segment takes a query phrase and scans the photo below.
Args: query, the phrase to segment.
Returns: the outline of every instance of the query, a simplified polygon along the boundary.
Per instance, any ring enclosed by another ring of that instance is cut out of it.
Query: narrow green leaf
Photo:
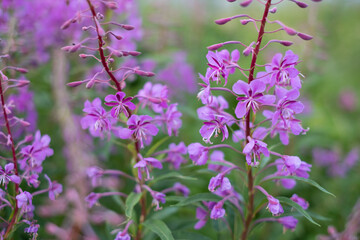
[[[161,239],[162,240],[174,240],[174,238],[170,230],[166,224],[162,221],[158,219],[152,219],[144,222],[143,225],[149,230],[153,232],[158,235]]]
[[[136,204],[140,201],[142,193],[136,193],[132,192],[127,198],[125,204],[125,215],[130,218],[132,218],[132,216],[133,210]]]
[[[304,182],[309,184],[317,188],[323,192],[328,194],[334,197],[336,197],[335,195],[328,191],[324,188],[321,186],[316,182],[310,179],[298,177],[296,176],[276,176],[266,179],[266,181],[280,179],[293,179],[295,180]]]
[[[186,206],[190,204],[196,203],[202,201],[218,201],[222,199],[218,196],[211,193],[200,193],[189,197],[178,203],[173,206]]]
[[[162,180],[170,178],[175,178],[185,180],[191,180],[193,181],[198,179],[196,178],[195,178],[188,176],[181,175],[180,173],[176,172],[172,172],[158,176],[155,177],[153,181],[151,181],[151,184],[155,184],[154,183],[159,181]]]
[[[158,148],[159,147],[167,140],[170,138],[167,136],[163,138],[158,141],[154,144],[152,146],[148,151],[146,154],[146,157],[148,157],[152,155]]]
[[[281,202],[289,205],[293,207],[306,218],[312,223],[320,227],[320,225],[312,219],[312,218],[300,205],[288,198],[284,197],[277,197],[277,199]]]

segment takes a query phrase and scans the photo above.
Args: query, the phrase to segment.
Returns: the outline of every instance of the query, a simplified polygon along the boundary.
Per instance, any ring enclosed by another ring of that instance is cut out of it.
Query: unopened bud
[[[301,39],[306,40],[311,40],[313,37],[310,35],[304,33],[300,33],[300,32],[297,34]]]
[[[76,44],[71,47],[69,51],[71,53],[73,53],[77,51],[77,49],[78,51],[81,46],[80,42],[79,44]]]
[[[100,13],[96,13],[98,14],[96,15],[97,19],[101,20],[104,19],[104,15]]]
[[[67,83],[66,85],[70,87],[76,87],[84,83],[83,81],[75,81],[73,82]]]
[[[254,0],[246,0],[242,2],[241,1],[240,6],[245,7],[249,6],[252,2]]]
[[[221,19],[215,20],[215,23],[219,25],[223,25],[232,20],[231,18],[223,18]]]
[[[24,139],[25,142],[29,142],[33,140],[33,136],[31,135],[27,135]]]
[[[212,45],[206,48],[209,50],[214,51],[224,46],[223,45],[222,43],[217,43],[219,44],[217,44]]]
[[[68,28],[73,22],[73,19],[70,19],[68,20],[62,24],[60,28],[63,30]]]
[[[252,42],[243,52],[244,56],[247,56],[251,54],[249,53],[251,53],[253,48],[252,47],[255,42]]]
[[[91,80],[86,84],[86,88],[89,89],[93,87],[95,83],[95,80],[93,79]]]
[[[309,6],[305,3],[294,0],[292,1],[297,4],[300,8],[306,8]]]
[[[153,72],[147,72],[140,70],[135,70],[134,72],[139,75],[142,76],[151,77],[155,75]]]
[[[237,0],[226,0],[229,2],[235,2]]]
[[[131,25],[123,24],[121,24],[121,27],[126,30],[131,30],[135,29],[135,27]]]
[[[242,25],[245,25],[252,21],[251,19],[241,19],[240,21]]]
[[[293,43],[294,42],[288,41],[280,41],[278,42],[284,46],[291,46]]]
[[[90,55],[84,54],[79,54],[79,57],[84,59],[88,57]]]
[[[271,9],[270,8],[269,12],[274,14],[275,13],[277,12],[277,8],[275,7]]]
[[[28,80],[18,80],[17,86],[19,87],[23,87],[29,84],[31,82]]]
[[[297,34],[297,31],[293,29],[286,26],[283,26],[284,31],[289,35],[291,35],[292,36]]]
[[[129,51],[129,55],[133,56],[137,56],[141,54],[141,52],[135,51]]]
[[[14,70],[18,71],[18,72],[26,74],[27,72],[28,74],[28,70],[24,68],[14,68]]]
[[[22,119],[18,119],[18,120],[22,126],[27,127],[31,125],[30,123]]]

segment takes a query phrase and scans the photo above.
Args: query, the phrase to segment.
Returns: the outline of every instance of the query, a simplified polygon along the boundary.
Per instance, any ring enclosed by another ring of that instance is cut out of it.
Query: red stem
[[[249,202],[247,207],[248,209],[247,216],[244,225],[244,229],[242,233],[241,239],[246,240],[250,229],[250,225],[253,219],[254,215],[254,179],[251,167],[248,167],[248,190]],[[257,58],[260,48],[262,40],[264,34],[265,26],[268,14],[271,4],[271,0],[267,0],[267,1],[261,22],[261,24],[256,44],[252,57],[248,81],[249,84],[254,78],[254,72],[256,65]],[[248,143],[248,139],[251,135],[250,128],[250,110],[246,117],[246,143]]]
[[[97,35],[98,35],[99,51],[102,64],[104,66],[105,70],[111,79],[115,84],[117,89],[117,91],[122,91],[120,84],[110,70],[106,61],[104,53],[102,47],[104,44],[104,42],[102,38],[99,33],[98,25],[96,21],[96,14],[95,9],[90,0],[87,0],[89,6],[92,14],[96,29]],[[146,195],[144,194],[140,201],[141,209],[140,224],[144,222],[145,219],[147,214],[146,201]],[[137,159],[137,154],[140,153],[140,149],[138,140],[135,143],[136,157]],[[140,227],[139,227],[137,232],[136,239],[139,240],[142,238],[142,232]],[[143,180],[139,180],[140,187],[144,184]],[[129,118],[132,114],[132,112],[128,109],[129,114],[130,112],[130,114]]]
[[[104,42],[102,38],[99,33],[99,30],[98,25],[96,21],[96,14],[95,9],[90,0],[87,0],[87,2],[90,8],[95,25],[96,30],[98,37],[98,43],[99,47],[98,50],[100,55],[101,61],[102,64],[105,69],[105,70],[111,79],[115,84],[117,89],[117,91],[122,91],[120,84],[117,80],[113,74],[110,70],[108,65],[106,61],[103,49]]]
[[[16,156],[15,147],[11,131],[7,113],[6,114],[5,103],[4,94],[2,86],[2,77],[0,77],[0,89],[1,101],[3,112],[4,117],[7,130],[10,137],[11,145],[11,149],[13,157],[14,168],[14,172],[16,176],[19,176],[18,171],[17,160]],[[12,229],[15,223],[17,217],[18,209],[17,201],[15,201],[15,207],[12,219],[8,226],[4,237],[5,239]],[[15,195],[18,195],[19,191],[19,184],[15,184]]]

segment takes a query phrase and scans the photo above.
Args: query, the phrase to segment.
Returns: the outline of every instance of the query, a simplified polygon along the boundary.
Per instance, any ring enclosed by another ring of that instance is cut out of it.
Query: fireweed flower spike
[[[77,87],[83,85],[89,89],[98,85],[109,86],[112,91],[105,97],[98,97],[91,102],[86,99],[83,111],[85,115],[81,120],[82,128],[89,130],[91,136],[101,138],[105,135],[110,143],[115,142],[121,146],[125,146],[132,153],[132,158],[126,159],[120,158],[123,162],[122,166],[131,164],[132,174],[116,169],[105,169],[95,166],[88,168],[87,174],[91,181],[93,187],[99,186],[107,188],[104,176],[119,176],[122,180],[135,182],[135,189],[128,195],[120,191],[104,192],[92,192],[86,198],[89,207],[97,206],[101,197],[118,195],[125,198],[125,201],[134,201],[134,194],[140,197],[138,201],[142,212],[137,218],[126,213],[128,224],[125,229],[117,234],[115,239],[128,239],[132,236],[139,240],[143,238],[143,223],[147,219],[150,208],[146,202],[147,195],[152,195],[155,210],[161,210],[160,203],[165,203],[165,194],[161,191],[155,191],[146,185],[147,181],[153,180],[154,176],[151,172],[153,168],[163,169],[163,162],[171,162],[176,169],[185,161],[183,155],[187,153],[186,147],[182,142],[177,146],[171,143],[168,149],[156,153],[158,145],[152,142],[160,133],[159,128],[169,136],[177,136],[182,123],[181,118],[182,114],[178,110],[176,103],[170,103],[168,86],[147,81],[135,96],[130,96],[127,91],[129,81],[133,81],[138,76],[142,79],[155,76],[154,73],[141,69],[146,66],[135,59],[141,53],[136,50],[136,41],[141,40],[142,32],[140,28],[141,20],[138,15],[138,9],[135,1],[118,2],[97,0],[86,0],[88,6],[81,10],[73,17],[64,23],[62,28],[65,29],[77,22],[82,25],[81,30],[88,36],[71,46],[66,46],[62,49],[70,53],[78,52],[82,61],[92,58],[100,63],[83,79],[67,84],[72,87]],[[172,190],[188,196],[188,189],[183,185],[173,185]],[[125,23],[119,23],[110,18],[121,14]],[[161,156],[164,152],[168,155],[161,161],[153,157]],[[136,232],[128,231],[129,225],[135,225]],[[236,55],[226,59],[228,62],[236,60]],[[152,148],[153,154],[148,154],[147,147]],[[110,10],[115,14],[106,14]],[[121,66],[116,66],[119,62]],[[103,101],[105,106],[101,106]],[[75,21],[81,19],[84,21]]]
[[[284,209],[280,203],[281,198],[277,199],[269,193],[260,185],[255,186],[256,177],[265,173],[266,170],[276,166],[276,172],[261,178],[260,184],[269,179],[275,179],[274,182],[281,182],[285,188],[292,189],[297,182],[291,176],[303,178],[308,178],[312,166],[296,156],[287,156],[270,150],[273,146],[269,145],[268,138],[279,135],[281,143],[285,145],[289,144],[289,134],[297,135],[304,134],[309,130],[303,128],[300,121],[296,116],[303,111],[304,106],[299,100],[302,83],[300,77],[304,77],[297,68],[300,61],[298,56],[291,50],[281,53],[276,53],[270,63],[260,63],[260,54],[274,44],[280,44],[286,47],[292,46],[293,42],[287,40],[271,39],[264,45],[262,37],[272,35],[280,31],[284,31],[290,36],[296,36],[304,40],[311,40],[311,36],[301,33],[278,20],[271,20],[278,10],[277,5],[284,1],[277,1],[267,0],[263,2],[259,1],[264,7],[263,15],[260,19],[244,14],[224,18],[214,21],[219,25],[223,25],[235,19],[240,19],[241,25],[253,24],[257,37],[247,44],[241,41],[226,41],[208,46],[206,76],[199,74],[202,88],[197,96],[203,105],[197,110],[198,118],[202,120],[204,124],[199,131],[205,144],[212,144],[213,137],[222,134],[222,144],[210,146],[199,143],[191,143],[188,147],[189,157],[195,165],[205,165],[211,159],[208,168],[216,172],[208,184],[208,190],[223,198],[218,202],[206,202],[205,207],[197,208],[196,216],[199,221],[194,227],[198,229],[204,226],[208,217],[215,219],[221,218],[226,221],[226,200],[236,206],[243,221],[241,240],[247,240],[252,227],[260,222],[269,221],[277,221],[287,229],[295,230],[297,219],[290,217],[257,219],[259,211],[266,206],[273,216],[284,214]],[[232,188],[238,184],[233,178],[233,174],[240,174],[241,179],[246,182],[246,201]],[[228,148],[240,155],[232,162],[224,160],[224,154],[217,148]],[[264,194],[268,200],[267,204],[255,209],[255,201],[259,194],[255,188]],[[238,64],[240,53],[250,58],[250,66],[243,67]],[[307,208],[306,201],[294,195],[291,200],[299,203],[302,207]],[[238,46],[242,49],[236,49],[230,53],[227,49],[222,49],[228,45]],[[271,31],[267,30],[267,24],[280,25],[279,29]],[[248,0],[240,2],[240,6],[245,7],[256,1]],[[242,80],[231,79],[232,75],[238,70]],[[293,1],[301,8],[307,7],[304,3]],[[229,81],[233,83],[230,89],[225,87]],[[232,97],[232,101],[226,101],[222,94],[226,94],[226,100]],[[229,102],[237,102],[236,106],[230,106]],[[225,143],[231,139],[234,146]],[[224,86],[213,86],[219,84],[224,80]],[[241,168],[244,164],[240,161],[246,162],[246,169]],[[213,164],[214,160],[222,164],[217,165]],[[266,118],[261,117],[256,119],[256,115],[262,115]],[[254,167],[260,169],[254,174]],[[228,0],[229,3],[237,0]],[[214,148],[218,149],[211,153]]]
[[[1,237],[5,239],[11,238],[18,225],[24,222],[30,226],[23,230],[35,238],[39,227],[34,218],[34,211],[33,198],[39,193],[49,192],[49,197],[52,199],[62,191],[62,184],[55,183],[47,189],[40,190],[33,192],[33,188],[38,188],[43,177],[43,162],[49,157],[53,155],[53,151],[50,147],[51,138],[47,135],[42,136],[39,130],[36,131],[36,114],[32,100],[32,93],[26,89],[21,89],[27,86],[30,82],[24,78],[16,79],[18,73],[22,74],[27,73],[27,69],[10,66],[4,66],[0,71],[0,94],[1,98],[0,129],[0,142],[6,149],[2,152],[6,155],[9,154],[13,158],[8,158],[1,156],[0,171],[0,185],[5,188],[0,190],[0,200],[2,203],[0,208],[5,211],[12,211],[8,219],[1,217],[2,226]],[[9,97],[4,95],[11,87],[15,93]],[[29,135],[25,136],[23,133],[37,131],[34,135]],[[25,114],[24,119],[17,117],[18,113]],[[8,55],[2,55],[0,58],[3,65],[3,58],[8,58]],[[27,183],[26,191],[23,190]]]

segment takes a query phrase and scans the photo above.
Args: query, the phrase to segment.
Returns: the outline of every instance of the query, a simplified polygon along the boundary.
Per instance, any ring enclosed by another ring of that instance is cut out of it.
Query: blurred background
[[[321,235],[329,235],[328,227],[333,225],[339,233],[344,230],[356,203],[360,197],[360,166],[357,155],[360,148],[360,74],[360,1],[328,1],[317,3],[307,1],[309,8],[301,9],[288,0],[279,6],[276,14],[269,17],[280,20],[295,29],[315,37],[312,41],[303,41],[280,32],[276,37],[296,42],[291,48],[301,59],[298,68],[303,75],[302,101],[306,106],[302,119],[304,128],[308,127],[310,131],[306,135],[292,137],[290,143],[283,151],[288,154],[300,156],[302,160],[312,164],[311,178],[336,195],[335,199],[308,185],[298,184],[294,190],[310,202],[309,212],[322,226],[318,227],[301,218],[295,231],[282,233],[282,227],[278,224],[265,224],[256,229],[251,239],[315,239]],[[25,39],[18,35],[17,23],[7,19],[1,27],[2,38],[17,41],[23,41],[21,51],[12,44],[6,44],[18,63],[31,69],[27,77],[31,83],[29,87],[37,114],[31,117],[43,134],[48,134],[52,139],[51,145],[55,153],[44,165],[45,173],[65,185],[63,197],[46,207],[37,210],[41,227],[40,239],[53,239],[56,231],[61,232],[57,226],[64,226],[67,221],[76,222],[72,227],[80,226],[90,218],[89,224],[97,225],[94,229],[101,239],[110,239],[104,231],[112,231],[104,221],[113,220],[115,225],[122,221],[121,217],[110,214],[106,217],[87,212],[85,204],[81,199],[91,191],[82,186],[77,190],[78,181],[84,181],[86,186],[85,169],[97,162],[106,162],[107,166],[124,168],[120,161],[123,149],[114,154],[114,146],[109,142],[91,139],[79,126],[84,99],[92,99],[97,96],[105,97],[106,89],[87,90],[83,87],[73,88],[65,87],[65,83],[84,79],[95,63],[84,64],[78,57],[64,54],[58,49],[79,37],[74,33],[70,36],[60,30],[61,24],[72,16],[68,13],[61,15],[55,5],[47,9],[40,17],[44,22],[55,11],[58,16],[43,35],[36,36],[43,40],[42,45],[34,38]],[[231,4],[224,0],[139,0],[138,5],[138,14],[141,18],[141,36],[136,42],[136,49],[141,52],[140,63],[158,73],[154,80],[169,84],[172,98],[179,102],[179,108],[183,115],[183,126],[178,137],[187,145],[192,142],[201,142],[201,136],[197,133],[203,122],[197,118],[196,109],[202,105],[196,98],[199,80],[198,73],[205,75],[207,46],[228,40],[255,41],[256,34],[251,24],[244,26],[235,20],[221,27],[213,22],[217,19],[243,13],[255,16],[262,15],[262,7],[255,2],[249,8],[242,8],[236,3]],[[195,222],[195,207],[175,211],[170,207],[162,216],[179,239],[187,239],[186,234],[198,235],[198,239],[226,239],[226,228],[216,221],[212,221],[199,231],[192,230]],[[274,44],[262,53],[260,62],[265,63],[270,61],[274,53],[285,52],[286,48]],[[203,179],[190,186],[191,193],[206,192],[210,175],[205,174]],[[135,94],[144,82],[136,78],[129,86],[129,91]],[[241,56],[240,65],[250,66],[250,58]],[[66,200],[66,196],[73,196],[72,191],[79,191],[78,199]],[[116,187],[123,183],[110,178],[108,182]],[[279,189],[278,194],[290,195],[292,191]],[[239,75],[229,80],[229,85],[240,79]],[[45,42],[51,36],[56,37],[56,41]],[[191,174],[190,170],[185,168],[182,172]],[[48,204],[43,200],[34,204]],[[25,41],[34,41],[28,47]]]

